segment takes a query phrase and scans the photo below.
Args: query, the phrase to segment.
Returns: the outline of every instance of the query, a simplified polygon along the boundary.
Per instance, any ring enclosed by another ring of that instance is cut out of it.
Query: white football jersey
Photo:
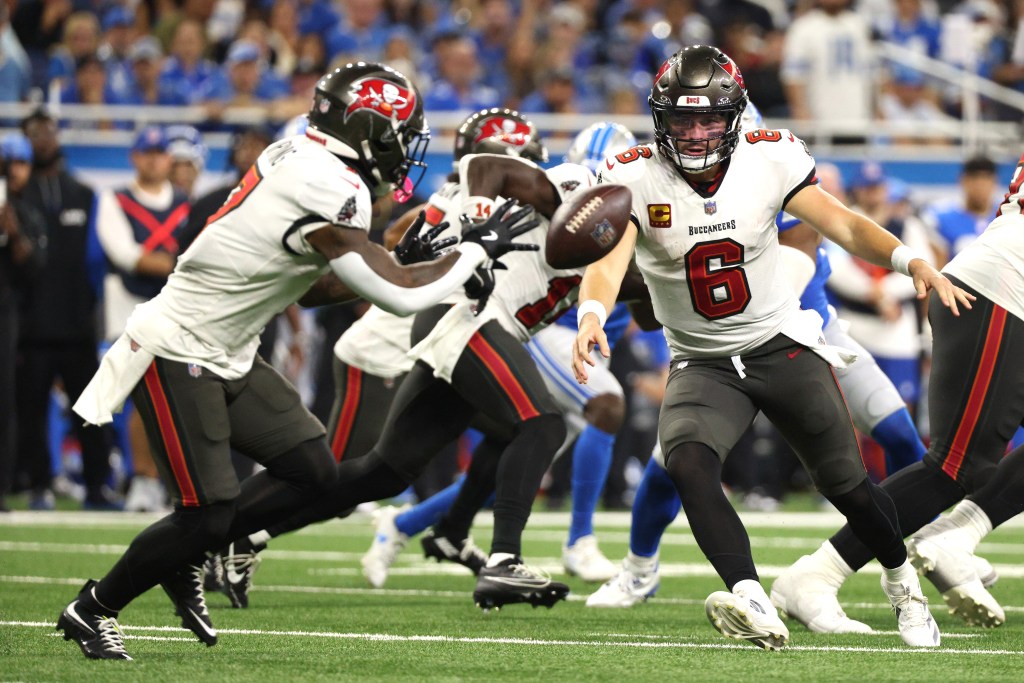
[[[472,315],[476,303],[458,292],[449,302],[455,304],[428,336],[410,352],[411,358],[424,360],[434,368],[436,375],[447,380],[463,349],[477,329],[490,320],[495,320],[520,341],[525,343],[535,333],[555,320],[575,302],[584,269],[559,270],[548,265],[544,255],[549,220],[538,215],[540,226],[515,239],[518,243],[539,245],[540,250],[535,252],[512,251],[499,259],[509,269],[495,271],[496,284],[483,312],[477,316]],[[574,193],[596,183],[593,174],[583,166],[575,164],[563,164],[544,171],[564,202]]]
[[[365,314],[345,331],[334,346],[334,352],[338,359],[347,364],[377,377],[392,378],[407,373],[415,362],[408,355],[411,344],[411,331],[415,316],[400,317],[385,311],[376,306],[372,306]],[[447,219],[449,227],[434,239],[437,240],[459,235],[460,223],[458,218],[461,207],[461,197],[459,183],[449,181],[431,196],[425,209],[426,226],[436,226]]]
[[[664,329],[674,356],[680,358],[727,357],[750,352],[784,330],[789,335],[800,312],[798,301],[779,270],[779,246],[775,216],[793,194],[815,182],[814,161],[803,142],[787,131],[754,130],[741,135],[724,176],[702,194],[695,190],[653,145],[639,146],[605,161],[598,182],[624,184],[632,190],[632,220],[639,230],[635,260],[651,293],[655,314]]]
[[[1015,172],[1004,201],[999,208],[999,214],[979,237],[953,258],[941,271],[959,279],[995,303],[1019,318],[1024,319],[1024,212],[1022,208],[1024,194],[1024,155]]]
[[[367,232],[370,226],[372,198],[368,187],[354,169],[313,141],[298,136],[281,140],[267,148],[180,260],[159,296],[137,307],[126,325],[127,334],[148,352],[167,359],[200,365],[227,379],[241,378],[251,368],[262,329],[274,316],[299,299],[318,278],[329,271],[327,260],[306,242],[305,236],[331,222]]]

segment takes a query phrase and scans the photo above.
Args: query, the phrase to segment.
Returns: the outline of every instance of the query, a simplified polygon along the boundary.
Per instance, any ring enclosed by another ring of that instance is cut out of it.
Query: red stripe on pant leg
[[[992,315],[987,329],[981,358],[970,391],[967,406],[961,418],[949,452],[943,462],[942,469],[949,476],[955,480],[962,465],[966,450],[977,426],[980,415],[983,408],[998,356],[1007,317],[1006,309],[994,305]]]
[[[172,470],[181,493],[183,506],[199,506],[199,501],[187,465],[179,436],[173,418],[168,400],[157,373],[155,360],[147,370],[144,376],[146,387],[151,399],[163,442]]]
[[[540,412],[534,405],[517,379],[498,352],[477,331],[470,340],[468,346],[472,352],[476,355],[498,381],[510,399],[520,419],[524,420],[539,416]]]
[[[331,446],[332,452],[337,462],[341,461],[350,439],[361,395],[362,371],[350,365],[347,370],[346,381],[346,394],[339,412],[339,416]]]

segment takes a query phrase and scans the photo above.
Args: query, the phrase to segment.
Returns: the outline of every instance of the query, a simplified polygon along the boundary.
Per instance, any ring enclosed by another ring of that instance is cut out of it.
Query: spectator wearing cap
[[[195,184],[205,167],[208,151],[203,142],[202,134],[194,127],[189,125],[172,125],[167,127],[168,151],[171,157],[171,165],[169,179],[176,190],[183,193],[191,199],[194,195]]]
[[[357,57],[363,61],[374,61],[380,59],[383,45],[386,43],[389,24],[383,0],[345,0],[343,16],[325,36],[324,42],[330,61]]]
[[[1000,199],[996,164],[989,157],[977,156],[969,159],[963,164],[959,178],[960,196],[933,204],[924,214],[937,264],[944,265],[972,242],[984,231],[998,207]]]
[[[219,118],[227,108],[269,105],[290,95],[290,86],[266,70],[258,44],[246,41],[236,41],[229,49],[223,71],[205,85],[198,99],[207,106],[207,111],[212,118]]]
[[[911,411],[915,409],[920,396],[922,343],[920,334],[922,317],[913,282],[886,268],[871,265],[838,249],[829,249],[832,271],[827,286],[842,319],[850,323],[849,334],[874,356],[883,372],[890,378]],[[854,204],[852,208],[875,221],[920,254],[929,254],[927,229],[920,218],[906,210],[906,205],[890,194],[890,180],[877,162],[865,162],[858,170],[849,185]]]
[[[98,237],[111,267],[104,283],[105,339],[110,343],[122,334],[128,319],[135,306],[152,298],[159,292],[174,268],[179,250],[178,239],[187,223],[190,206],[187,195],[174,187],[169,179],[172,164],[167,130],[158,126],[147,126],[137,133],[130,155],[135,177],[126,187],[100,193],[98,203]],[[137,511],[162,510],[164,495],[137,412],[126,407],[127,432],[135,473],[125,502],[127,509]]]
[[[87,11],[79,11],[70,15],[64,24],[62,44],[54,50],[50,58],[47,73],[47,81],[50,87],[63,88],[74,79],[79,62],[85,58],[96,55],[100,45],[100,24],[95,14]]]
[[[6,196],[0,196],[0,513],[8,510],[4,499],[11,488],[16,460],[15,423],[15,386],[18,321],[18,295],[33,273],[40,268],[46,255],[45,222],[39,211],[23,200],[22,195],[30,177],[32,165],[32,145],[23,134],[19,132],[8,134],[0,142],[0,172],[6,183]]]
[[[76,180],[65,168],[55,119],[40,109],[22,121],[22,131],[32,144],[33,172],[21,198],[42,214],[46,227],[46,262],[33,274],[21,297],[18,355],[18,453],[31,492],[30,507],[44,509],[53,507],[51,459],[48,435],[48,415],[51,388],[58,377],[69,397],[79,395],[97,369],[97,304],[106,263],[95,232],[95,195],[92,189]],[[101,429],[85,427],[79,419],[71,421],[81,446],[86,492],[85,507],[110,510],[117,503],[105,485],[110,472],[109,455]]]
[[[97,52],[107,71],[107,85],[120,102],[131,87],[131,64],[129,56],[135,33],[134,27],[135,19],[134,13],[126,7],[115,5],[104,14],[101,23],[103,33],[102,42]]]
[[[177,24],[171,43],[171,54],[164,62],[160,76],[160,89],[164,92],[184,93],[190,104],[198,102],[201,95],[210,82],[221,73],[217,65],[203,56],[206,48],[206,39],[203,25],[194,20],[186,19]]]
[[[163,60],[163,53],[158,40],[151,36],[145,36],[134,42],[129,50],[128,57],[131,67],[130,87],[119,100],[120,104],[177,106],[189,104],[189,94],[184,91],[185,81],[160,78]]]
[[[470,38],[463,36],[454,36],[435,41],[435,51],[439,78],[432,85],[424,97],[424,107],[429,111],[461,111],[478,110],[498,106],[500,99],[498,92],[482,83],[482,70],[477,58],[476,45]]]

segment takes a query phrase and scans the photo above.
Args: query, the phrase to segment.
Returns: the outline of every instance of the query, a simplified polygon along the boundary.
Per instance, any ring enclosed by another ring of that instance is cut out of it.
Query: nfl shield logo
[[[709,215],[714,215],[717,211],[717,204],[715,200],[707,200],[704,205],[705,214],[711,216]]]
[[[196,364],[190,363],[187,365],[190,376],[197,378],[202,375],[202,368]]]

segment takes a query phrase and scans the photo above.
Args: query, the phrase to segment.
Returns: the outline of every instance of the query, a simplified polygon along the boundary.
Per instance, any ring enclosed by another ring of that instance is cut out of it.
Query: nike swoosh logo
[[[75,609],[78,602],[77,600],[70,604],[67,608],[69,615],[80,625],[91,633],[95,633],[95,630],[79,616]]]
[[[199,626],[209,635],[214,637],[217,635],[215,630],[207,626],[205,622],[195,611],[190,608],[186,608],[190,614],[194,617]]]
[[[612,170],[614,166],[612,161],[610,160],[606,160],[606,165],[608,170]]]
[[[495,241],[498,239],[498,235],[493,231],[491,231],[487,234],[481,236],[481,240],[486,241]]]
[[[794,359],[803,349],[802,348],[794,351],[790,353],[787,353],[787,357],[790,359]]]
[[[226,573],[226,577],[230,583],[235,584],[243,582],[246,575],[238,573],[231,569],[227,569]]]
[[[357,191],[360,187],[360,183],[358,181],[354,182],[342,174],[341,178],[350,184],[354,186]]]

